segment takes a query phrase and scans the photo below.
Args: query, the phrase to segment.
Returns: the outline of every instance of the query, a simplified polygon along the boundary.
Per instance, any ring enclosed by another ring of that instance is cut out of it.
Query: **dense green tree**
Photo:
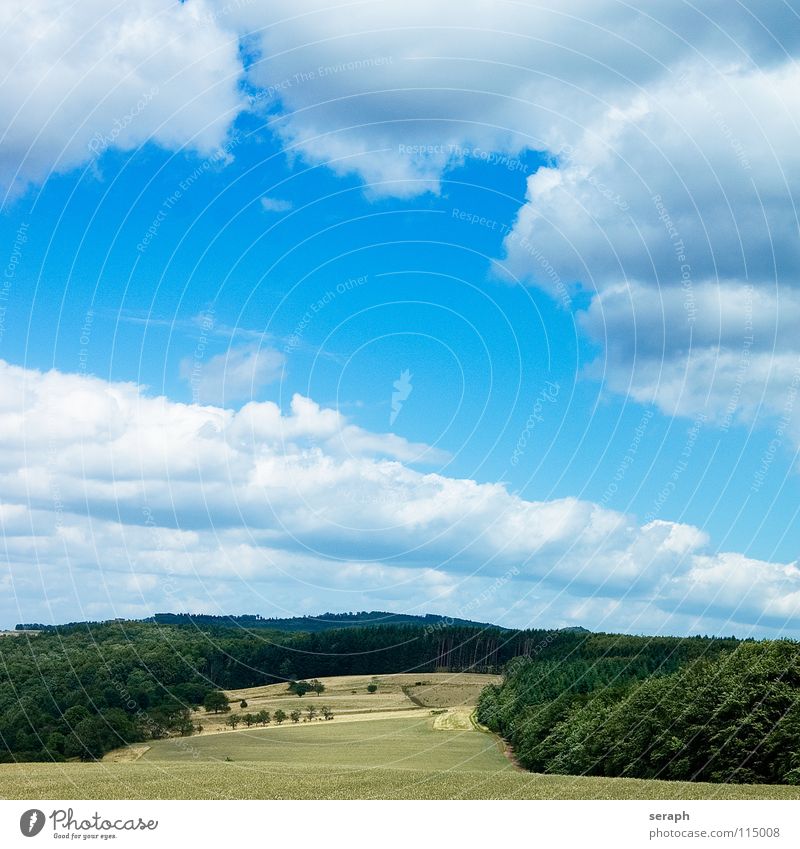
[[[72,734],[67,742],[65,753],[69,756],[76,756],[84,760],[93,760],[101,758],[105,751],[101,723],[96,717],[89,717],[80,721],[75,727]]]
[[[215,713],[230,711],[230,704],[228,699],[222,691],[218,690],[212,690],[207,693],[204,699],[203,704],[206,711]]]
[[[64,734],[59,731],[53,731],[48,735],[46,745],[48,751],[55,760],[59,756],[64,754],[67,739]]]
[[[628,657],[598,658],[596,670],[580,662],[565,662],[557,668],[546,662],[523,660],[510,663],[503,684],[483,691],[478,705],[478,719],[510,740],[519,761],[528,769],[541,772],[723,782],[790,783],[800,780],[800,761],[796,742],[800,739],[800,645],[788,640],[745,642],[718,652],[708,640],[706,656],[690,657],[694,652],[682,653],[678,666],[666,656],[633,654]],[[554,681],[558,681],[559,694],[554,697]]]
[[[288,690],[297,696],[302,697],[313,688],[309,682],[302,680],[298,681],[293,681],[289,683]]]
[[[128,699],[134,701],[139,709],[145,709],[149,707],[157,689],[157,685],[156,681],[151,674],[141,669],[135,669],[130,672],[127,678],[125,687],[123,692]]]

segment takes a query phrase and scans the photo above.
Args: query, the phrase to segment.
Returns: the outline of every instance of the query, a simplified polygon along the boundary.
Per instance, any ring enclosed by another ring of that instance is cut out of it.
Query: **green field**
[[[436,731],[429,711],[420,711],[416,716],[355,722],[324,722],[225,732],[193,738],[156,741],[139,760],[161,766],[198,761],[224,762],[228,757],[235,763],[244,762],[278,773],[298,767],[315,767],[327,775],[337,770],[368,769],[406,769],[443,772],[471,771],[493,773],[511,771],[515,768],[504,755],[494,735],[473,731]]]
[[[277,769],[273,764],[246,762],[185,764],[146,762],[127,764],[81,764],[0,766],[0,797],[7,799],[426,799],[646,799],[669,800],[710,799],[800,799],[796,787],[695,784],[672,782],[534,775],[515,772],[438,771],[399,769],[368,769],[336,770],[305,766]]]
[[[329,679],[322,697],[305,696],[304,704],[334,702],[342,712],[333,720],[213,732],[182,738],[172,738],[136,745],[111,754],[101,763],[21,764],[0,766],[0,797],[8,799],[274,799],[278,798],[539,799],[800,799],[800,787],[695,784],[671,782],[536,775],[519,771],[506,756],[500,739],[477,728],[469,718],[477,687],[462,677],[438,675],[419,683],[398,677],[381,679],[382,696],[373,700],[361,694],[366,679]],[[285,697],[279,689],[263,688],[229,694],[247,698],[249,705],[281,702]]]
[[[476,799],[485,798],[524,799],[693,799],[800,798],[800,788],[765,786],[724,785],[533,775],[516,770],[501,751],[494,736],[478,731],[442,731],[434,729],[434,717],[421,717],[342,723],[332,722],[205,735],[195,738],[157,741],[135,762],[0,765],[0,797],[8,799],[104,799],[109,798],[182,799],[369,798]]]

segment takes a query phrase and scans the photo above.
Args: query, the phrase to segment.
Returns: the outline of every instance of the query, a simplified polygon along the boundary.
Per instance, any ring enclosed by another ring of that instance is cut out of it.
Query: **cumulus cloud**
[[[581,289],[590,296],[591,305],[577,316],[581,325],[605,350],[592,369],[614,391],[657,406],[670,415],[703,416],[715,424],[751,423],[778,416],[788,418],[785,428],[800,445],[800,419],[795,408],[800,348],[794,329],[800,317],[798,223],[793,187],[800,172],[796,119],[800,78],[794,60],[776,61],[768,66],[736,65],[711,71],[694,65],[674,68],[671,78],[650,86],[622,107],[614,107],[561,150],[557,161],[527,178],[527,199],[505,241],[504,270],[541,288],[562,302]]]
[[[0,158],[0,190],[17,195],[30,183],[43,181],[50,173],[63,172],[94,160],[109,149],[131,150],[149,141],[170,149],[188,149],[208,156],[223,144],[233,120],[245,103],[237,85],[242,72],[237,35],[220,27],[210,0],[189,0],[185,3],[164,3],[159,0],[136,0],[110,5],[99,0],[86,0],[77,6],[65,0],[50,0],[17,7],[5,3],[0,11],[0,26],[5,44],[0,59],[0,106],[5,117]]]
[[[772,600],[800,594],[800,574],[795,565],[773,564],[709,552],[707,535],[693,526],[656,520],[641,526],[631,517],[573,497],[543,502],[523,500],[499,484],[486,484],[416,467],[419,462],[446,463],[442,453],[391,434],[371,434],[306,398],[295,395],[287,412],[270,402],[251,402],[238,410],[151,397],[140,386],[54,372],[42,373],[0,363],[0,423],[5,437],[0,447],[0,485],[4,494],[0,519],[7,562],[4,616],[10,619],[75,618],[76,586],[90,588],[82,597],[84,615],[145,613],[160,608],[273,610],[276,603],[293,610],[335,606],[349,609],[355,600],[443,610],[466,609],[477,619],[505,608],[510,624],[526,624],[545,599],[560,618],[579,599],[629,599],[637,617],[669,617],[677,593],[714,602],[714,616],[753,626],[765,615],[795,623],[800,613],[786,600],[775,610]],[[725,587],[725,562],[736,563],[737,599],[746,580],[748,605],[737,605]]]
[[[781,627],[796,614],[800,600],[797,581],[800,575],[797,564],[770,563],[751,559],[738,554],[726,553],[713,556],[699,556],[694,559],[691,569],[680,581],[671,581],[665,589],[665,608],[671,604],[683,613],[719,618],[725,616],[737,621],[752,619],[760,621],[764,625]],[[756,572],[759,576],[758,587],[751,580]]]
[[[592,365],[591,373],[604,376],[610,388],[646,405],[653,404],[669,415],[695,416],[701,413],[708,422],[726,428],[736,423],[750,425],[767,420],[784,420],[783,429],[800,444],[800,404],[796,403],[800,380],[800,342],[795,331],[800,321],[800,291],[788,286],[761,287],[739,281],[702,282],[690,287],[655,287],[641,283],[610,285],[597,295],[578,319],[588,335],[605,348],[605,356]]]
[[[323,0],[305,0],[299,3],[243,4],[231,10],[225,21],[250,35],[258,55],[248,72],[248,81],[258,88],[253,100],[263,107],[290,150],[342,173],[355,173],[371,186],[372,193],[406,196],[437,189],[443,170],[461,159],[459,148],[469,144],[513,153],[525,149],[558,152],[581,137],[583,129],[604,119],[612,108],[626,108],[643,88],[657,84],[679,64],[754,63],[769,66],[797,44],[797,19],[789,6],[711,2],[698,9],[687,3],[566,0],[555,7],[539,3],[384,2],[359,2],[355,18]]]
[[[110,147],[128,150],[148,139],[171,149],[184,146],[209,151],[219,146],[236,115],[245,109],[264,112],[291,152],[344,173],[356,173],[378,193],[406,196],[437,188],[444,169],[461,161],[465,144],[510,152],[532,149],[560,154],[618,114],[627,115],[642,93],[664,84],[675,86],[675,68],[687,67],[704,81],[710,69],[749,66],[772,70],[794,51],[798,43],[796,15],[790,4],[727,3],[715,0],[698,9],[688,3],[567,0],[556,9],[546,4],[363,1],[352,16],[324,0],[260,4],[199,0],[165,6],[157,0],[142,0],[101,9],[95,0],[82,4],[80,16],[63,0],[55,5],[35,2],[1,20],[6,32],[4,107],[11,120],[4,138],[4,178],[41,179],[52,170],[65,170]],[[705,110],[703,101],[686,95],[683,111]],[[237,92],[242,80],[250,93],[247,99]],[[756,119],[777,104],[764,103]],[[737,119],[731,120],[733,138],[739,136]]]
[[[527,202],[518,215],[514,232],[506,240],[508,267],[546,288],[552,284],[523,249],[529,242],[546,248],[546,254],[564,280],[579,281],[590,290],[629,279],[668,287],[717,278],[762,281],[795,279],[800,269],[800,250],[796,239],[797,219],[791,182],[800,169],[796,116],[800,102],[800,71],[792,60],[769,70],[736,69],[725,73],[675,70],[670,79],[636,96],[625,108],[612,108],[574,143],[561,149],[558,163],[528,177]]]
[[[438,189],[444,172],[464,159],[464,145],[505,152],[545,151],[552,163],[528,178],[527,198],[504,248],[507,271],[562,298],[564,288],[583,288],[592,302],[579,318],[590,338],[606,346],[599,364],[611,388],[683,415],[711,409],[717,422],[755,420],[760,408],[781,415],[795,392],[798,230],[792,187],[797,179],[797,11],[792,4],[710,2],[705,4],[569,0],[554,10],[540,5],[364,2],[355,18],[324,2],[241,4],[195,0],[169,5],[141,0],[108,8],[92,0],[81,5],[31,3],[0,18],[6,34],[0,102],[8,116],[0,160],[1,185],[16,194],[30,182],[87,163],[108,149],[130,150],[145,142],[208,153],[222,145],[237,114],[245,108],[264,115],[291,155],[361,178],[375,195],[409,196]],[[296,396],[289,411],[254,400],[238,410],[221,408],[223,401],[251,398],[280,366],[273,353],[237,348],[200,366],[194,405],[150,397],[138,386],[0,367],[2,519],[10,566],[3,585],[14,590],[43,578],[65,609],[76,569],[103,578],[92,604],[126,606],[134,589],[146,609],[173,562],[183,600],[231,599],[233,575],[253,586],[266,579],[287,602],[317,598],[320,587],[350,593],[359,584],[385,596],[414,581],[432,593],[470,596],[467,585],[518,568],[512,599],[520,582],[567,618],[579,609],[620,626],[661,611],[675,622],[674,600],[690,594],[714,622],[795,619],[796,567],[707,552],[701,530],[657,521],[640,526],[631,518],[573,498],[541,503],[516,498],[503,487],[417,470],[412,464],[447,460],[429,447],[355,427],[338,413]],[[723,587],[729,568],[734,577],[741,605]],[[182,371],[191,384],[196,364],[186,362]]]

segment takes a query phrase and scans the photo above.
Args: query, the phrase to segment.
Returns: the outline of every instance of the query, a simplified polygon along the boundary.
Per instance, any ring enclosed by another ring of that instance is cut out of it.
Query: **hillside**
[[[512,658],[529,657],[558,671],[550,680],[555,690],[576,679],[586,686],[605,681],[619,669],[628,682],[671,672],[694,658],[715,656],[738,645],[736,640],[659,638],[560,631],[503,631],[491,628],[449,625],[431,627],[416,625],[351,626],[314,632],[284,632],[276,630],[132,622],[115,622],[97,625],[83,624],[0,640],[0,762],[83,759],[92,760],[124,744],[195,732],[194,714],[211,691],[273,685],[290,680],[349,675],[423,674],[441,672],[500,673]]]
[[[204,726],[200,734],[151,740],[110,752],[101,763],[0,764],[0,798],[72,798],[77,785],[84,799],[280,799],[799,799],[800,787],[714,784],[545,775],[522,772],[506,754],[500,740],[477,725],[471,715],[482,686],[499,683],[499,677],[469,673],[431,673],[416,675],[343,676],[320,679],[325,689],[318,695],[294,696],[284,684],[225,691],[232,708],[227,714],[195,714]],[[273,721],[249,726],[241,721],[234,730],[222,718],[269,710]],[[318,718],[322,704],[334,708],[333,722]],[[281,724],[274,720],[279,709],[287,715]],[[290,711],[302,708],[301,716],[292,721]]]
[[[720,653],[705,653],[679,664],[645,672],[632,667],[631,659],[610,656],[592,663],[554,664],[527,658],[517,658],[507,665],[502,685],[487,687],[480,696],[478,718],[509,741],[520,764],[534,772],[734,783],[800,784],[800,645],[787,639],[742,643]]]

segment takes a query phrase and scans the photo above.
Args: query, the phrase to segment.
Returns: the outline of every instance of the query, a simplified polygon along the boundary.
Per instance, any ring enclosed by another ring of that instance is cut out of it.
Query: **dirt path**
[[[521,766],[516,757],[511,746],[498,734],[482,724],[478,721],[476,710],[469,715],[469,720],[475,730],[488,734],[493,737],[500,751],[512,765],[516,771],[528,773],[528,770]]]
[[[435,716],[434,722],[433,726],[435,730],[448,731],[473,731],[477,730],[471,719],[472,708],[455,708],[439,714]]]
[[[117,763],[138,761],[151,747],[149,745],[134,745],[109,752],[101,759],[106,762]]]

